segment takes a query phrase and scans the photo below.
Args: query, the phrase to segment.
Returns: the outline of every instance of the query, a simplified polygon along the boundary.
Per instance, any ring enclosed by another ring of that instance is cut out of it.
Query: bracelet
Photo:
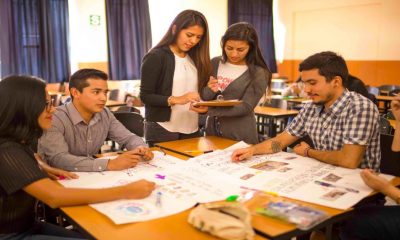
[[[304,151],[304,156],[306,157],[310,157],[308,154],[308,152],[311,148],[312,147],[307,147]]]

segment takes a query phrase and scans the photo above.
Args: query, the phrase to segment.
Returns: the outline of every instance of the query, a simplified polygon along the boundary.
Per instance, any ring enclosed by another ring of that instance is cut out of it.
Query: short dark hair
[[[325,51],[313,55],[307,58],[302,62],[300,63],[299,70],[301,72],[307,70],[318,69],[320,75],[325,77],[329,83],[335,76],[340,76],[342,79],[342,85],[347,87],[348,75],[349,75],[347,66],[345,60],[339,55],[333,52],[329,51]]]
[[[46,83],[41,79],[31,76],[15,75],[11,75],[0,81],[0,138],[5,138],[19,143],[30,144],[38,139],[43,133],[43,131],[39,125],[38,120],[39,116],[44,110],[46,106]]]
[[[100,70],[94,69],[84,68],[86,69],[81,69],[76,72],[70,77],[69,84],[69,89],[75,88],[80,92],[82,92],[84,88],[89,86],[87,79],[91,78],[96,79],[104,80],[108,80],[108,75],[104,72]]]

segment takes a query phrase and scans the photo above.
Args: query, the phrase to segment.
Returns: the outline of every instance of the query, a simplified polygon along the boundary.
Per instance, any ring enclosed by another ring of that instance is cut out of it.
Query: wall
[[[157,44],[166,32],[174,18],[182,11],[188,9],[196,10],[204,14],[208,22],[210,33],[210,56],[212,57],[221,55],[220,39],[227,27],[227,0],[167,0],[169,1],[161,0],[149,0],[149,4],[152,30],[152,36],[153,46]]]
[[[367,84],[374,86],[385,84],[400,84],[397,73],[400,68],[400,42],[396,40],[400,38],[399,24],[400,20],[400,1],[394,0],[327,0],[323,1],[315,0],[276,0],[277,12],[275,20],[275,38],[278,46],[277,52],[282,54],[278,65],[279,74],[295,80],[298,76],[298,65],[301,60],[314,53],[327,50],[338,52],[346,59],[350,72],[359,77]]]
[[[100,69],[108,73],[107,35],[106,28],[105,0],[69,0],[69,5],[71,49],[71,73],[81,68],[90,67]],[[149,0],[150,15],[152,28],[152,37],[153,47],[160,40],[167,30],[170,24],[177,14],[183,10],[188,9],[193,9],[202,12],[206,17],[209,25],[210,33],[210,57],[221,55],[220,39],[227,27],[227,0],[204,0],[200,1],[194,0]],[[89,18],[90,15],[99,15],[101,20],[99,26],[94,26],[90,25]]]
[[[72,73],[81,68],[88,67],[92,67],[108,72],[107,61],[108,61],[107,46],[106,20],[104,0],[69,0],[70,37],[71,67],[71,71]],[[90,25],[90,15],[96,15],[100,16],[100,21],[99,25]]]

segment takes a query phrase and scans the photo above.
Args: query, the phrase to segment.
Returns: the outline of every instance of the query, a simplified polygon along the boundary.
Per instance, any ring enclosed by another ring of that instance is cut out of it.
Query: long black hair
[[[268,82],[268,89],[270,89],[271,81],[271,72],[268,67],[264,59],[261,51],[259,47],[259,41],[258,36],[256,31],[252,25],[246,22],[241,22],[230,25],[221,39],[222,55],[222,59],[224,63],[228,60],[227,56],[225,52],[225,46],[227,41],[230,40],[246,41],[249,45],[249,50],[246,56],[246,65],[248,66],[250,75],[254,75],[255,71],[255,66],[258,66],[266,70],[266,78]]]
[[[185,10],[178,14],[171,24],[168,30],[161,40],[154,48],[158,48],[171,45],[175,43],[179,34],[182,30],[196,25],[202,27],[204,31],[203,35],[199,43],[194,46],[188,51],[188,55],[190,56],[194,63],[197,69],[198,75],[198,84],[199,90],[206,85],[209,79],[211,72],[211,65],[209,51],[209,32],[207,20],[203,14],[197,11],[193,10]]]
[[[7,77],[0,81],[0,138],[5,138],[20,143],[29,144],[37,140],[43,133],[43,131],[39,125],[38,120],[39,116],[44,110],[46,106],[46,94],[45,90],[46,86],[45,82],[41,79],[31,76],[13,75]]]

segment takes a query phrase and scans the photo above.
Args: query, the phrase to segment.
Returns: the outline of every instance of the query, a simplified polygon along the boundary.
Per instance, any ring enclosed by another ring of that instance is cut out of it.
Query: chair
[[[140,115],[140,110],[134,107],[126,106],[122,106],[118,107],[115,111],[112,112],[117,113],[128,112],[139,113]]]
[[[380,170],[382,173],[389,174],[397,176],[400,176],[400,152],[392,152],[391,147],[394,135],[385,134],[381,134],[380,136],[381,156],[381,161]]]
[[[138,136],[143,137],[144,135],[144,118],[139,114],[135,112],[114,112],[114,115],[116,118],[118,120],[130,131]]]
[[[109,94],[108,99],[111,100],[118,101],[119,99],[119,93],[120,93],[119,89],[113,89],[109,91]]]
[[[382,85],[378,87],[379,91],[380,91],[380,95],[388,95],[389,92],[396,89],[400,89],[400,86],[394,85]]]
[[[381,116],[380,118],[379,116],[379,132],[382,134],[391,134],[393,130],[392,126],[391,126],[389,121],[385,118]]]
[[[368,86],[370,87],[367,88],[368,92],[369,93],[375,96],[379,95],[379,88],[375,87]]]
[[[53,101],[53,106],[56,107],[60,106],[62,103],[61,104],[62,94],[53,94],[50,96]]]
[[[389,96],[394,96],[398,94],[400,94],[400,88],[392,90],[389,92]]]

